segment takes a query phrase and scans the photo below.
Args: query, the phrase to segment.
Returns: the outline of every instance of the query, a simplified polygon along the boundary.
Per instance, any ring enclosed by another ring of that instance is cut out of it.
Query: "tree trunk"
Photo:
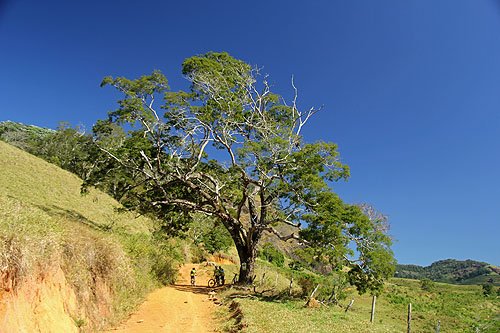
[[[241,284],[252,284],[254,277],[255,262],[257,254],[257,245],[264,229],[259,229],[251,228],[245,233],[240,232],[242,227],[241,224],[234,223],[232,219],[223,220],[223,224],[230,233],[237,250],[240,262],[240,269],[238,283]]]
[[[256,246],[249,246],[239,247],[237,246],[238,253],[240,261],[240,270],[238,283],[243,284],[249,284],[253,283],[256,254]]]

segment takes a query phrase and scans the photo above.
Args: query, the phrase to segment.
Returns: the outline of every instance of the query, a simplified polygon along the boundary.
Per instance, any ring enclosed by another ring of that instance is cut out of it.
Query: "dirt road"
[[[177,332],[181,333],[194,332],[198,333],[209,332],[215,332],[215,325],[213,316],[215,305],[208,298],[209,289],[206,287],[208,279],[213,270],[211,267],[205,267],[201,265],[191,265],[184,265],[180,271],[180,276],[176,285],[159,289],[151,293],[137,311],[130,316],[128,320],[116,328],[106,332],[113,333],[152,333]],[[192,267],[196,267],[198,272],[197,283],[198,286],[192,287],[189,281],[189,273]]]

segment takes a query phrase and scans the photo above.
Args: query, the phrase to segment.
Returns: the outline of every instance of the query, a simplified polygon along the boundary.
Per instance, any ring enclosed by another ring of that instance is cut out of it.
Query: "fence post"
[[[436,329],[436,333],[439,333],[440,331],[440,320],[437,321]]]
[[[313,291],[309,297],[305,305],[306,307],[310,305],[312,300],[313,300],[314,296],[320,285],[321,284],[318,284]]]
[[[311,299],[315,296],[314,295],[318,289],[320,285],[319,283],[315,288],[311,294],[309,298]]]
[[[354,302],[354,299],[352,299],[348,305],[345,310],[345,313],[351,308]]]
[[[370,321],[372,324],[374,321],[375,312],[376,302],[376,297],[377,296],[373,295],[372,302],[371,314]]]
[[[411,333],[411,327],[412,311],[412,306],[410,302],[408,305],[408,309],[407,326],[407,333]]]

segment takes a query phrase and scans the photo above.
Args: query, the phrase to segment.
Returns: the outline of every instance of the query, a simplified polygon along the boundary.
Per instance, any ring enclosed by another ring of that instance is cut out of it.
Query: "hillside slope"
[[[426,267],[415,265],[398,265],[396,271],[395,277],[417,279],[423,279],[425,278],[436,281],[459,284],[474,284],[491,283],[495,285],[500,285],[500,269],[487,263],[470,260],[461,261],[452,259],[448,259],[435,262]]]
[[[92,332],[112,324],[128,313],[156,283],[150,273],[157,261],[169,262],[150,245],[151,235],[149,230],[152,222],[144,218],[136,218],[133,214],[116,212],[117,202],[102,192],[95,190],[84,196],[80,194],[81,180],[74,175],[12,146],[0,141],[0,254],[0,332]]]
[[[64,216],[99,229],[119,228],[129,232],[148,232],[148,225],[150,221],[142,217],[136,218],[130,213],[126,214],[118,213],[115,209],[120,207],[119,203],[104,193],[91,189],[89,194],[82,196],[80,192],[81,179],[69,172],[63,170],[58,167],[32,155],[26,153],[10,145],[0,141],[0,195],[11,197],[55,215]]]

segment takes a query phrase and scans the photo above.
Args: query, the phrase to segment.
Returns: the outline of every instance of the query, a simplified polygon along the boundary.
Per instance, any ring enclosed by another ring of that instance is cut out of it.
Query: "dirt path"
[[[174,332],[197,332],[215,332],[214,313],[215,305],[208,298],[209,289],[206,287],[209,276],[213,270],[211,267],[205,267],[201,265],[192,264],[183,266],[180,271],[180,276],[176,285],[159,289],[151,293],[137,311],[130,316],[128,320],[116,328],[107,332],[133,333]],[[192,287],[189,281],[189,273],[192,267],[196,267],[198,272],[197,283],[198,286]]]

